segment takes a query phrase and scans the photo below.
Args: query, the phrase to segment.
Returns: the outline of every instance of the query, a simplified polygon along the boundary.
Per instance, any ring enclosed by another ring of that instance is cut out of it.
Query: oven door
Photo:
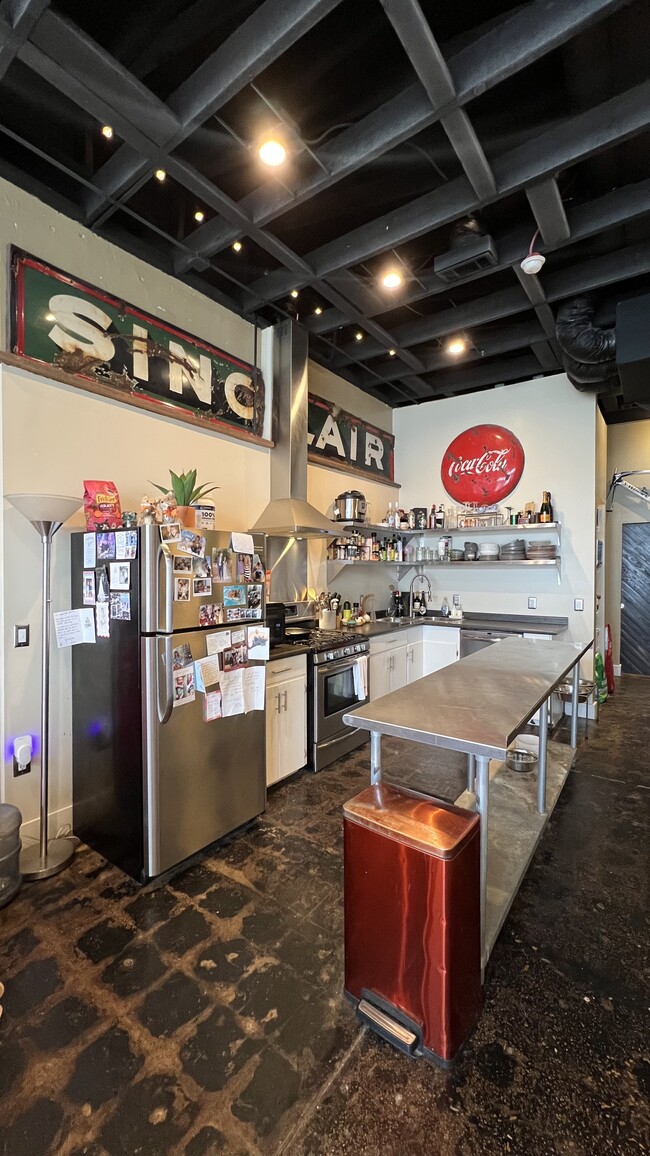
[[[343,714],[361,705],[368,699],[359,699],[355,693],[354,682],[354,659],[347,658],[315,667],[316,673],[316,689],[314,706],[315,718],[315,741],[319,743],[347,729],[342,721]]]

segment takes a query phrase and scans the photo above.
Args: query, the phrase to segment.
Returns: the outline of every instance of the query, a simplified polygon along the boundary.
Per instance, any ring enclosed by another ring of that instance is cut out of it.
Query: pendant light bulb
[[[161,183],[165,181],[166,177],[166,171],[161,168],[155,170],[154,176]]]
[[[238,240],[236,240],[232,245],[232,249],[237,253],[239,253],[242,249],[242,242]]]
[[[382,276],[381,282],[384,287],[388,289],[395,289],[400,287],[403,282],[403,278],[400,272],[396,270],[390,270]]]
[[[113,127],[107,124],[102,127],[101,132],[105,139],[110,140],[113,138]]]
[[[287,153],[286,148],[281,141],[275,138],[268,138],[259,145],[259,156],[261,161],[266,165],[270,167],[277,167],[283,164],[286,158]]]
[[[454,356],[458,356],[465,352],[466,348],[466,342],[464,338],[460,337],[457,337],[450,339],[446,346],[446,352]]]

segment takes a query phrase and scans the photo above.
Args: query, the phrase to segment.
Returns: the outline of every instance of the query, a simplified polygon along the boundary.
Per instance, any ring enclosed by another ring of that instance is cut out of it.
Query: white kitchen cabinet
[[[424,630],[423,653],[423,674],[428,675],[457,661],[460,656],[460,630],[456,628],[443,626],[427,626]]]
[[[406,685],[408,680],[407,644],[405,637],[397,634],[370,640],[369,687],[370,700],[377,699]]]
[[[266,711],[266,779],[269,786],[294,773],[307,763],[307,694],[306,655],[299,655],[286,660],[279,659],[267,665]]]
[[[424,643],[422,639],[415,641],[409,641],[406,646],[407,656],[407,683],[411,683],[424,676]]]

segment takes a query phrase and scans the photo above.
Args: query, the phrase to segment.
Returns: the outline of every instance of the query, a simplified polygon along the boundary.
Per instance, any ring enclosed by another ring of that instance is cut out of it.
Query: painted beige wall
[[[612,630],[613,660],[616,665],[620,664],[620,597],[622,540],[622,528],[624,523],[650,522],[650,504],[618,487],[615,493],[613,508],[606,516],[606,580],[605,613]],[[610,480],[615,470],[650,469],[650,419],[639,421],[610,425],[608,429],[607,476]],[[631,484],[650,487],[650,478],[641,477],[628,479]]]
[[[474,394],[395,411],[396,471],[402,485],[402,504],[408,507],[450,501],[441,484],[440,461],[451,440],[465,429],[480,423],[500,424],[513,431],[523,444],[526,460],[523,478],[506,503],[519,510],[529,500],[539,505],[543,489],[551,489],[555,515],[562,524],[560,585],[554,568],[495,570],[451,569],[429,570],[437,606],[444,595],[460,594],[463,606],[467,611],[565,616],[570,620],[567,638],[582,642],[592,637],[594,622],[594,558],[596,402],[593,396],[576,391],[563,374]],[[585,611],[576,613],[572,607],[575,596],[585,599]],[[537,610],[527,610],[528,595],[537,596]],[[480,539],[480,534],[461,532],[459,536]],[[592,662],[585,662],[585,672]]]

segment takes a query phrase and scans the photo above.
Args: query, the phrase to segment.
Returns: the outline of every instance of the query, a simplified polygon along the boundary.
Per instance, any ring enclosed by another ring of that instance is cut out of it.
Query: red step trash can
[[[344,805],[345,963],[345,993],[356,1005],[359,1018],[405,1053],[424,1056],[446,1066],[454,1060],[478,1018],[482,1004],[481,974],[479,816],[415,792],[380,783],[365,790]]]

